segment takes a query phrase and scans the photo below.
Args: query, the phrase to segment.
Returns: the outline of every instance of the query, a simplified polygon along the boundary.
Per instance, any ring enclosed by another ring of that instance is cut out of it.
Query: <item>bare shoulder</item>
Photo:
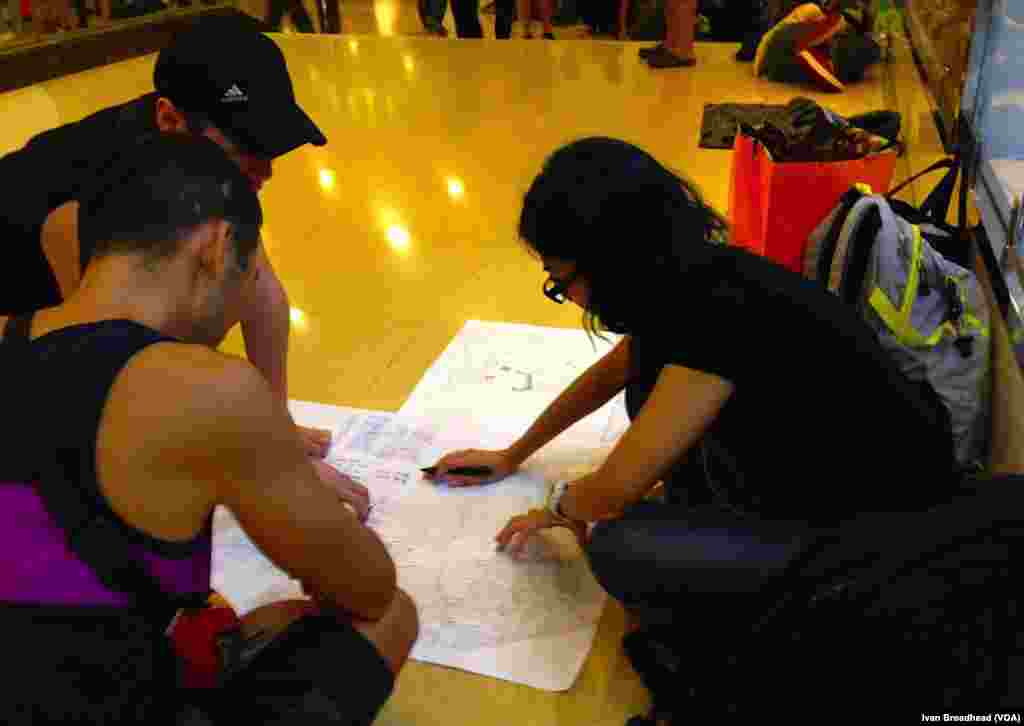
[[[149,346],[132,359],[117,378],[108,398],[107,411],[128,414],[117,418],[126,422],[139,420],[141,415],[156,437],[182,441],[231,431],[241,426],[251,428],[250,418],[265,418],[270,415],[274,400],[269,387],[262,375],[248,361],[197,345],[167,342]]]
[[[243,385],[253,382],[252,377],[260,378],[260,374],[248,361],[237,356],[225,354],[202,345],[168,341],[149,346],[131,361],[131,367],[138,371],[147,373],[171,366],[183,384],[203,386],[203,383],[218,386],[231,382]]]
[[[260,400],[261,377],[247,362],[198,346],[170,342],[153,344],[133,356],[117,376],[104,405],[96,440],[97,479],[112,508],[126,521],[159,539],[185,542],[199,532],[220,497],[221,482],[231,474],[245,442],[255,446],[250,411]]]

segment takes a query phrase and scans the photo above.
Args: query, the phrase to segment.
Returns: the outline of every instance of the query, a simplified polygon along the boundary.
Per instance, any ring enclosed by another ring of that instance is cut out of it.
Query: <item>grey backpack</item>
[[[949,409],[957,459],[963,469],[979,470],[987,451],[990,411],[990,310],[974,273],[935,250],[935,245],[944,246],[950,227],[914,218],[913,209],[859,185],[843,196],[838,206],[811,234],[805,255],[805,275],[824,284],[831,291],[859,309],[881,343],[911,380],[929,383]]]

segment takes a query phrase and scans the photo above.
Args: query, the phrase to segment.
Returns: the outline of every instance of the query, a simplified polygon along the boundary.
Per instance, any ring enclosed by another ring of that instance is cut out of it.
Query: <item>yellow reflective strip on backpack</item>
[[[920,278],[920,270],[923,253],[923,239],[919,227],[912,225],[913,239],[909,272],[901,308],[901,316],[906,320],[906,325],[911,327],[911,312],[918,293]]]
[[[884,292],[876,286],[872,291],[868,302],[890,330],[892,330],[901,340],[905,338],[906,334],[901,314],[892,304]]]
[[[933,347],[942,339],[944,331],[955,332],[948,322],[941,325],[930,336],[925,337],[914,328],[911,321],[912,308],[918,292],[923,251],[923,239],[918,226],[913,226],[913,242],[907,284],[899,310],[894,306],[884,291],[876,286],[869,297],[869,304],[901,342],[912,347]]]
[[[909,316],[905,316],[893,306],[884,292],[879,288],[875,288],[869,299],[870,305],[900,341],[909,347],[933,347],[939,343],[946,332],[955,333],[949,321],[940,326],[928,337],[922,336],[910,323]]]
[[[964,322],[970,327],[977,329],[980,334],[984,337],[989,337],[989,330],[980,319],[970,314],[964,314]]]
[[[920,269],[923,253],[923,237],[918,227],[913,225],[914,241],[911,257],[911,264],[906,287],[900,309],[896,308],[882,290],[877,287],[872,291],[869,302],[878,315],[893,332],[901,342],[912,347],[932,347],[938,344],[947,333],[951,337],[959,337],[960,333],[952,321],[943,322],[930,336],[925,337],[912,326],[911,318],[913,305],[919,287]],[[965,327],[973,328],[983,337],[989,337],[989,329],[981,320],[968,311],[967,291],[956,278],[950,277],[957,289],[963,311],[961,321]]]

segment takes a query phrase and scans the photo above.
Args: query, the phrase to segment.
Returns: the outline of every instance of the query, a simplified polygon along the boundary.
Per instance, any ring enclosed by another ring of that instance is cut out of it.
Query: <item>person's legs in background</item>
[[[531,29],[532,23],[532,0],[516,0],[516,7],[517,11],[516,13],[517,21],[522,29],[520,37],[529,39],[533,37]]]
[[[51,0],[51,5],[53,17],[54,32],[64,32],[74,29],[73,12],[71,0]]]
[[[629,0],[620,0],[617,11],[617,20],[616,31],[617,39],[622,41],[629,40],[628,27],[629,13],[630,5]]]
[[[496,38],[501,39],[510,39],[516,14],[516,4],[515,0],[496,0],[495,5],[495,30]]]
[[[658,68],[684,67],[695,65],[694,41],[697,18],[697,0],[665,0],[666,39],[663,45],[647,56],[646,61],[651,67]]]
[[[312,19],[301,0],[293,0],[290,11],[290,15],[293,25],[300,33],[315,33],[315,30]]]
[[[341,0],[316,0],[316,4],[321,27],[321,32],[332,34],[341,34],[341,11],[340,4]]]
[[[554,13],[554,0],[536,0],[542,24],[543,34],[543,38],[554,40],[552,20]]]
[[[312,20],[301,0],[268,0],[267,22],[276,33],[281,31],[284,14],[289,13],[293,24],[300,33],[314,33],[315,31]]]
[[[286,0],[268,0],[267,7],[266,22],[274,32],[280,32],[284,15],[286,10]]]
[[[56,14],[53,2],[50,0],[33,0],[32,5],[32,19],[36,29],[39,33],[46,34],[57,32],[59,23],[55,18]]]
[[[425,29],[432,34],[447,38],[448,31],[444,28],[443,22],[447,11],[448,4],[447,0],[418,0],[418,8],[422,23]]]
[[[455,21],[457,38],[484,38],[479,16],[479,0],[452,0],[451,4]]]

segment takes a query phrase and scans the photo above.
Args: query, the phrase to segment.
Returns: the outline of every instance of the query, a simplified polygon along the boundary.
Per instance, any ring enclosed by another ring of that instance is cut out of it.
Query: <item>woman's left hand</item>
[[[527,541],[535,533],[541,530],[553,527],[564,526],[572,530],[583,547],[586,543],[587,527],[586,522],[573,522],[556,518],[552,513],[545,509],[534,509],[525,514],[513,517],[496,538],[500,549],[514,556],[521,554],[526,546]]]

